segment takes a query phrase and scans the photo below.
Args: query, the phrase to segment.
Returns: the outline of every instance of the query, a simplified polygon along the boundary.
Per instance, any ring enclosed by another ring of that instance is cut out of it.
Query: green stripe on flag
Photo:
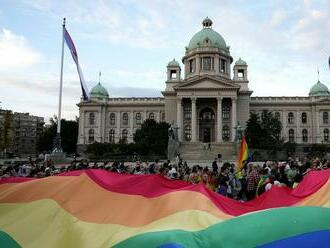
[[[0,247],[9,248],[19,248],[21,247],[11,236],[6,233],[2,231],[0,231]]]
[[[151,248],[165,246],[168,244],[176,244],[186,248],[211,247],[229,247],[233,248],[250,247],[254,247],[269,243],[277,240],[286,238],[309,232],[324,230],[330,230],[330,209],[318,207],[285,207],[265,210],[237,217],[220,223],[203,230],[195,232],[191,232],[179,230],[173,230],[156,232],[152,232],[135,236],[123,241],[115,246],[115,248],[133,248],[138,247]]]

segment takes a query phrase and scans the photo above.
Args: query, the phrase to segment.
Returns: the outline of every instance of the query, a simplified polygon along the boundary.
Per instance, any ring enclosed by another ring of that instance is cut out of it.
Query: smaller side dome
[[[319,81],[314,85],[313,85],[309,93],[309,96],[330,96],[330,93],[328,87]]]
[[[90,93],[91,97],[94,98],[108,98],[109,96],[108,91],[100,84],[102,83],[98,83],[97,85],[93,87]]]
[[[167,67],[180,67],[179,63],[175,60],[175,58],[173,58],[173,60],[168,63]]]
[[[242,60],[240,57],[239,60],[238,59],[235,63],[235,65],[242,66],[246,66],[247,65],[246,61]]]

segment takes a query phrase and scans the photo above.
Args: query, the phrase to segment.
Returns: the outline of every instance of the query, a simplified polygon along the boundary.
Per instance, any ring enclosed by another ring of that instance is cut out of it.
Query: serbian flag
[[[238,170],[239,172],[242,168],[244,164],[242,163],[248,159],[248,146],[244,135],[242,138],[240,149],[240,152],[238,157],[237,168],[238,166]]]
[[[90,95],[86,84],[82,73],[81,68],[79,64],[77,52],[74,44],[68,32],[64,26],[64,38],[67,45],[70,50],[72,57],[75,62],[77,69],[79,75],[83,98],[85,101],[90,99]]]

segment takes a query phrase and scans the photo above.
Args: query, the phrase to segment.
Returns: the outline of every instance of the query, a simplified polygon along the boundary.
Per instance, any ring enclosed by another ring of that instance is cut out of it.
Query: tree
[[[260,116],[256,113],[251,113],[249,119],[247,123],[246,133],[247,141],[250,147],[253,148],[267,149],[276,150],[283,145],[283,141],[282,141],[280,136],[282,128],[282,123],[272,114],[274,113],[264,110]]]
[[[148,152],[149,155],[154,154],[161,155],[165,155],[167,150],[168,138],[168,130],[170,126],[168,123],[164,122],[157,123],[157,122],[151,119],[148,119],[142,124],[140,129],[136,130],[134,137],[134,141],[136,145],[140,148],[140,153]]]
[[[76,150],[76,146],[78,135],[78,119],[74,120],[68,120],[62,119],[61,122],[61,143],[63,151],[69,153],[74,153]],[[49,152],[52,151],[54,144],[54,139],[56,135],[57,128],[57,124],[56,117],[52,118],[50,118],[50,124],[46,125],[45,126],[41,135],[38,140],[37,144],[37,148],[39,152],[43,152],[45,151]]]

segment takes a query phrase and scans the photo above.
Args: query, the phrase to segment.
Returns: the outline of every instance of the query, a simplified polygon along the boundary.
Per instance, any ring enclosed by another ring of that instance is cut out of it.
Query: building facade
[[[111,98],[105,88],[99,83],[91,91],[91,101],[82,101],[78,104],[80,113],[79,126],[78,145],[83,146],[95,142],[118,142],[122,140],[132,143],[134,133],[145,119],[151,119],[172,123],[177,127],[179,141],[186,150],[198,146],[203,143],[211,143],[223,148],[233,149],[231,145],[235,139],[235,130],[239,124],[244,128],[251,112],[261,113],[264,109],[274,113],[281,121],[283,126],[282,135],[284,140],[298,143],[328,143],[330,126],[329,122],[330,106],[330,94],[328,88],[319,81],[311,88],[308,97],[251,97],[252,93],[249,87],[248,72],[248,64],[240,58],[234,64],[230,49],[221,35],[212,29],[212,22],[208,17],[202,21],[203,28],[192,37],[182,59],[183,67],[174,59],[167,64],[167,78],[162,98]]]
[[[37,143],[38,139],[41,135],[44,124],[44,117],[33,116],[28,113],[22,113],[14,112],[11,116],[11,125],[9,134],[10,140],[10,145],[6,151],[16,156],[33,156],[37,155]],[[0,110],[0,130],[3,128],[4,120],[7,110]]]

